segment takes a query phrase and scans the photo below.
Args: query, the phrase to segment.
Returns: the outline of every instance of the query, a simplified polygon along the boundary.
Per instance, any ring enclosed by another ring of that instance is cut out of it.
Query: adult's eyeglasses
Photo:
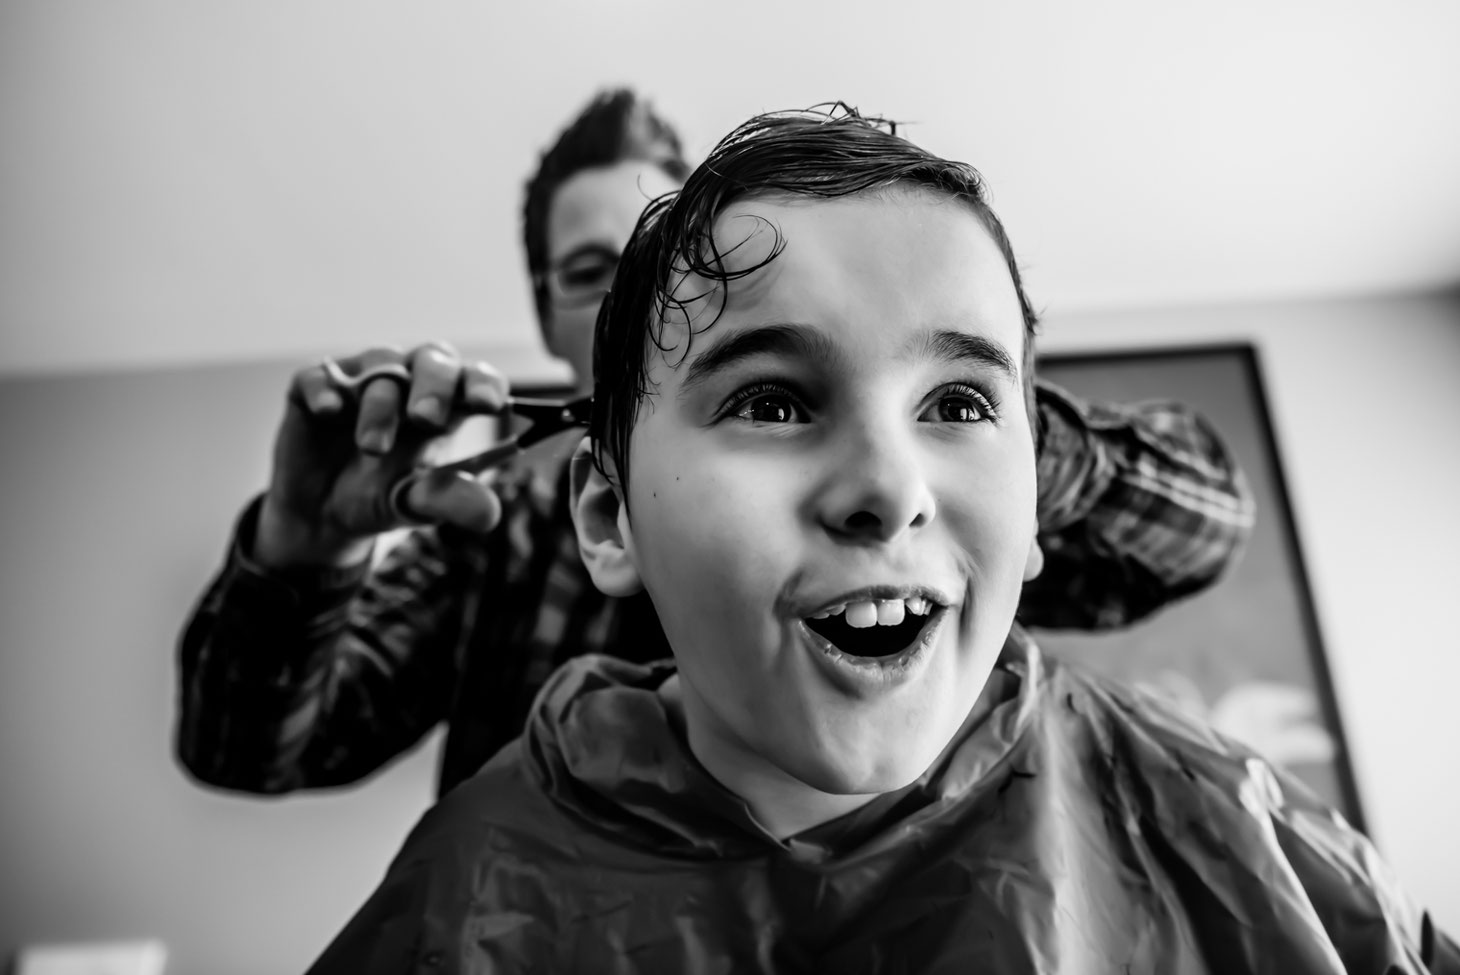
[[[546,283],[550,301],[554,306],[568,308],[585,306],[600,301],[610,288],[618,265],[620,254],[599,248],[572,253],[538,277]]]

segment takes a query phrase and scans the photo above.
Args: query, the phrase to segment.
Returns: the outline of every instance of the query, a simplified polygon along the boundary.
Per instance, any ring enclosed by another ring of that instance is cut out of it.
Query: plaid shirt
[[[207,784],[259,794],[338,786],[362,779],[411,748],[442,720],[449,722],[438,784],[443,794],[520,733],[532,700],[556,665],[579,653],[606,652],[640,662],[668,656],[669,649],[646,594],[619,601],[598,592],[581,563],[564,485],[524,471],[498,482],[504,522],[485,538],[444,526],[414,531],[374,568],[269,572],[251,560],[248,550],[260,504],[257,498],[242,514],[225,564],[198,604],[181,637],[178,754],[186,769]],[[1234,560],[1253,523],[1252,499],[1241,474],[1206,421],[1177,403],[1153,402],[1118,407],[1083,404],[1043,382],[1036,395],[1041,431],[1038,467],[1040,540],[1046,556],[1044,572],[1026,587],[1019,616],[1027,626],[1095,629],[1126,624],[1211,583]]]

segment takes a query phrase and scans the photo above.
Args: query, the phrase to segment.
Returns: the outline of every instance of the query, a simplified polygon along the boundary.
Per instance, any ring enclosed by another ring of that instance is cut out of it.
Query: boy
[[[597,325],[592,458],[574,461],[573,506],[584,562],[605,593],[649,592],[675,660],[643,666],[601,657],[579,657],[547,682],[522,737],[423,817],[377,891],[315,965],[315,972],[785,972],[1423,972],[1455,956],[1393,887],[1365,840],[1260,759],[1148,699],[1046,662],[1013,619],[1022,583],[1037,574],[1031,313],[1008,242],[971,168],[929,155],[855,114],[761,116],[727,136],[674,199],[645,212]]]

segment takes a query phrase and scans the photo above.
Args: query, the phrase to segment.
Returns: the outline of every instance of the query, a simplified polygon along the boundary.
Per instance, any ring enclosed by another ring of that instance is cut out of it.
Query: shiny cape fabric
[[[671,663],[640,666],[605,657],[579,657],[557,672],[541,693],[524,737],[425,813],[376,891],[314,965],[312,973],[722,972],[1035,973],[1423,973],[1438,936],[1398,888],[1368,842],[1298,784],[1250,752],[1140,693],[1046,660],[1017,629],[969,722],[924,777],[846,816],[781,842],[764,832],[745,805],[700,767],[673,728],[655,690],[674,671]]]

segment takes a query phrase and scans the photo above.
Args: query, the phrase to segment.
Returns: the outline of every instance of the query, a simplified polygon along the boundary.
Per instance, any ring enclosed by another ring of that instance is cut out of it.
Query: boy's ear
[[[1044,556],[1038,540],[1038,530],[1036,525],[1036,530],[1031,542],[1023,578],[1025,582],[1029,582],[1038,576],[1044,567]]]
[[[636,565],[626,508],[618,488],[599,471],[593,461],[589,440],[585,437],[570,460],[571,509],[582,559],[596,587],[606,595],[623,598],[634,594],[643,589]]]

